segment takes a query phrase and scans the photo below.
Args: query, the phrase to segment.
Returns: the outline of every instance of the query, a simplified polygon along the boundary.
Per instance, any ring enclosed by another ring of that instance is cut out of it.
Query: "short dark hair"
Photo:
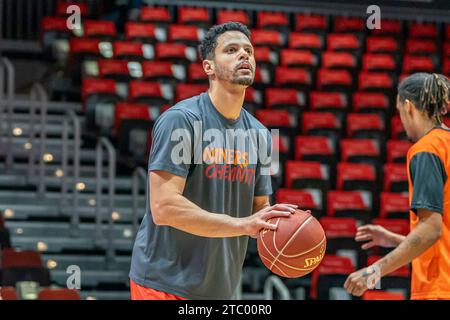
[[[442,74],[431,73],[425,73],[421,72],[410,75],[401,82],[398,87],[398,92],[399,98],[402,103],[407,99],[411,101],[418,110],[426,112],[428,116],[438,124],[442,123],[441,117],[446,114],[450,98],[450,80]]]
[[[251,33],[247,27],[241,23],[237,22],[227,22],[222,24],[211,27],[208,31],[204,38],[201,42],[199,46],[200,56],[202,60],[207,59],[213,58],[215,49],[217,45],[217,38],[222,34],[228,31],[237,31],[241,32],[246,35],[249,40],[251,40]]]

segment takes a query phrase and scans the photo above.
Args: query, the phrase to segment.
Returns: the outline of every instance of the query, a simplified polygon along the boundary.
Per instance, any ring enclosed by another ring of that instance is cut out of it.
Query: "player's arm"
[[[419,223],[413,231],[408,234],[403,241],[399,244],[397,248],[381,259],[377,261],[374,265],[379,267],[380,272],[380,276],[384,276],[411,262],[414,259],[422,254],[440,239],[442,226],[442,214],[425,209],[418,209],[417,214],[419,218]]]
[[[185,184],[185,178],[170,173],[165,171],[151,171],[149,180],[150,200],[150,204],[153,221],[158,225],[167,225],[195,235],[207,237],[230,237],[246,235],[254,235],[264,228],[273,230],[277,227],[267,222],[271,217],[288,216],[293,212],[296,206],[290,205],[283,205],[265,206],[249,217],[237,218],[224,214],[209,212],[201,208],[183,196],[183,192]]]
[[[270,205],[269,196],[263,195],[265,196],[255,196],[253,202],[253,212],[251,213],[255,213],[263,209],[263,208],[270,207]]]

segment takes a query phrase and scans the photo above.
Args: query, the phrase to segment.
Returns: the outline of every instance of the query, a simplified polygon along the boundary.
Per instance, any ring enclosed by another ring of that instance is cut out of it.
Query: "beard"
[[[248,86],[247,87],[253,84],[254,78],[254,69],[252,66],[251,72],[252,70],[251,74],[245,75],[240,75],[239,73],[239,69],[236,68],[235,70],[231,71],[218,67],[216,70],[216,75],[219,80],[224,80],[229,79],[230,83],[239,85]]]

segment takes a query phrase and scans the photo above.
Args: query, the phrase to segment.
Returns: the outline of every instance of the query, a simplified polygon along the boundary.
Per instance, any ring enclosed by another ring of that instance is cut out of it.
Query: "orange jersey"
[[[434,245],[421,255],[412,261],[411,299],[450,299],[450,130],[436,127],[424,136],[409,149],[407,156],[407,165],[409,188],[410,222],[412,231],[419,222],[416,209],[427,209],[431,211],[438,212],[443,215],[442,236]]]

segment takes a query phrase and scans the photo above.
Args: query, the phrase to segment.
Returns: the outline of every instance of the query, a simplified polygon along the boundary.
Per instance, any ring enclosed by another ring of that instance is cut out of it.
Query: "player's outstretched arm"
[[[151,171],[149,180],[150,200],[150,205],[153,221],[158,225],[167,225],[192,234],[207,237],[230,237],[246,235],[255,236],[262,228],[267,228],[272,230],[276,229],[276,225],[267,222],[270,218],[288,216],[295,211],[296,206],[292,205],[280,204],[272,206],[265,206],[259,211],[249,217],[239,218],[235,218],[228,215],[209,212],[201,208],[183,196],[183,192],[185,184],[185,178],[163,171]]]
[[[376,262],[372,266],[357,271],[349,275],[343,287],[351,294],[357,296],[361,296],[369,287],[369,281],[373,284],[377,283],[370,280],[376,272],[380,278],[409,263],[415,258],[422,254],[441,238],[442,216],[440,213],[434,212],[424,209],[418,209],[417,213],[420,220],[417,226],[404,239],[396,248],[384,257]]]

